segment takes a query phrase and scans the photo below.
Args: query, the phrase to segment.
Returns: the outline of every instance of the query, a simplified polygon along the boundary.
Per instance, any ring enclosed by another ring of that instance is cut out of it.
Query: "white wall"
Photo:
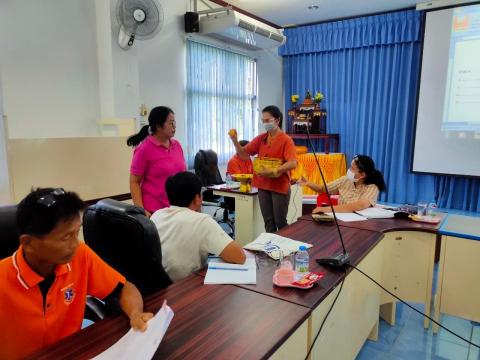
[[[175,111],[177,126],[176,138],[184,144],[186,141],[186,125],[185,121],[186,111],[186,97],[185,93],[186,75],[186,47],[184,37],[185,33],[183,27],[183,15],[188,9],[189,0],[165,1],[161,1],[163,6],[165,22],[163,28],[155,38],[137,43],[139,58],[140,97],[149,110],[156,106],[163,105],[171,107]]]
[[[3,118],[3,107],[2,86],[1,88],[2,80],[0,76],[0,205],[8,204],[11,203],[9,176],[7,160],[6,137],[6,130]]]
[[[95,7],[94,0],[16,0],[14,1],[0,1],[0,43],[0,61],[3,80],[4,110],[9,120],[9,133],[11,138],[36,138],[72,136],[88,136],[97,134],[97,120],[99,116],[98,73],[96,45]]]
[[[0,2],[0,32],[13,35],[0,37],[0,71],[3,76],[4,109],[9,119],[10,138],[78,137],[99,135],[97,122],[103,117],[131,118],[138,116],[140,103],[145,103],[149,109],[159,105],[166,105],[175,110],[177,121],[177,139],[186,144],[186,101],[185,97],[186,69],[186,46],[183,19],[184,13],[189,10],[190,0],[159,0],[163,8],[165,21],[162,30],[155,38],[143,41],[137,39],[134,46],[130,51],[121,50],[116,43],[118,32],[111,20],[115,9],[116,0],[110,0],[110,10],[103,0],[13,0]],[[259,89],[259,108],[272,104],[283,106],[282,60],[275,50],[250,53],[258,59]],[[22,21],[18,27],[20,17]]]
[[[284,89],[283,74],[283,61],[282,57],[278,56],[278,52],[277,49],[268,49],[270,50],[258,51],[257,55],[258,79],[259,107],[260,112],[265,107],[269,105],[275,105],[282,109],[284,108],[284,100],[283,93]],[[285,113],[284,118],[285,120],[286,114]]]

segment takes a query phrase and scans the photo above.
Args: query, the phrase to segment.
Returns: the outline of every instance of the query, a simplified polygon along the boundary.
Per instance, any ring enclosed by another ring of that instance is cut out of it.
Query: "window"
[[[225,164],[235,151],[228,134],[228,129],[237,128],[239,140],[244,139],[251,140],[258,132],[257,105],[257,71],[255,59],[250,57],[189,40],[187,44],[187,159],[189,168],[193,168],[195,154],[201,149],[213,149],[218,155],[219,164]]]

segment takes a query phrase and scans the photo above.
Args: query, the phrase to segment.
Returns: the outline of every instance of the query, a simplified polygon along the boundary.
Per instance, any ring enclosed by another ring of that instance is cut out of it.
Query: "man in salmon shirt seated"
[[[246,159],[243,159],[236,154],[229,160],[227,167],[227,174],[233,175],[238,174],[253,174],[253,166],[252,162],[250,158]],[[242,140],[238,143],[243,147],[245,146],[250,142],[246,140]]]
[[[20,236],[20,247],[13,255],[0,261],[0,359],[14,359],[23,358],[38,350],[80,330],[82,324],[87,295],[91,295],[106,301],[118,296],[121,309],[130,317],[130,324],[135,330],[145,331],[148,321],[154,314],[143,312],[143,300],[137,288],[103,261],[86,245],[78,240],[78,236],[82,223],[81,212],[85,205],[77,194],[59,189],[46,188],[32,191],[18,206],[17,215],[17,226]]]

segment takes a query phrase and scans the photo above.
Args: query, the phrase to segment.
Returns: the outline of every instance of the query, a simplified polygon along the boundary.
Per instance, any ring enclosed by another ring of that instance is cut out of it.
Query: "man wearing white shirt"
[[[202,200],[201,189],[202,185],[200,180],[195,174],[188,172],[181,172],[168,178],[165,185],[170,207],[161,209],[155,212],[151,218],[158,230],[162,248],[162,260],[165,270],[173,282],[177,281],[202,268],[205,264],[209,253],[219,256],[226,262],[241,264],[245,262],[246,257],[242,248],[226,234],[210,215],[201,213]]]

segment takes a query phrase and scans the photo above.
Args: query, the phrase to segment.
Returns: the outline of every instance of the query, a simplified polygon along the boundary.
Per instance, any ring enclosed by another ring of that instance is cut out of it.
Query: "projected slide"
[[[442,130],[448,131],[457,132],[459,136],[468,136],[461,132],[480,132],[480,114],[479,110],[480,106],[480,7],[474,6],[475,7],[458,8],[453,11],[453,16],[451,34],[445,102],[443,118]]]
[[[460,7],[436,10],[426,12],[425,32],[423,42],[422,59],[413,155],[412,170],[419,173],[446,174],[480,177],[480,5],[467,5]]]

